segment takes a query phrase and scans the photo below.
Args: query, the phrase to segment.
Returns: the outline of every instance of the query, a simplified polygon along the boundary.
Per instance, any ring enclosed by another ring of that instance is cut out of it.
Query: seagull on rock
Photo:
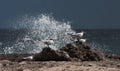
[[[83,36],[85,32],[83,30],[82,32],[76,33],[68,33],[68,35],[70,35],[73,39],[77,39],[78,42],[79,40],[79,39]]]
[[[79,39],[80,42],[85,43],[87,39]]]
[[[47,45],[48,48],[50,45],[54,44],[54,41],[57,39],[48,39],[50,40],[46,39],[48,40],[42,40],[43,43]]]
[[[22,59],[26,60],[33,60],[34,57],[33,56],[29,56]]]

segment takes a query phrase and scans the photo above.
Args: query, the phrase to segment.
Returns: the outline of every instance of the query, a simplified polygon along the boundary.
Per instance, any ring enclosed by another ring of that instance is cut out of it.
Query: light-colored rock
[[[28,64],[24,61],[22,62],[20,62],[19,65],[23,65]]]
[[[22,70],[25,71],[31,71],[33,70],[27,69]]]
[[[2,62],[1,64],[0,62],[0,68],[4,67],[3,66]]]

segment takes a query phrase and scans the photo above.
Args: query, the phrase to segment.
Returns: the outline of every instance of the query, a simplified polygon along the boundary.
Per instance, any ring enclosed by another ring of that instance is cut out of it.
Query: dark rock
[[[116,66],[120,68],[120,64],[116,64],[118,65]]]
[[[104,54],[98,50],[97,49],[93,49],[86,45],[85,44],[81,44],[81,42],[73,42],[75,43],[70,43],[68,44],[64,47],[59,50],[64,51],[68,53],[71,58],[75,58],[79,59],[83,61],[95,61],[104,60],[105,58],[104,59]]]
[[[17,71],[24,71],[22,70],[24,69],[21,68],[17,69]]]
[[[70,59],[69,55],[64,51],[56,50],[54,50],[50,48],[45,47],[47,48],[43,48],[42,52],[39,53],[34,55],[34,60],[37,61],[69,61]]]
[[[66,44],[66,46],[61,48],[57,50],[53,50],[53,49],[46,47],[47,48],[43,48],[42,52],[35,54],[0,54],[0,60],[4,60],[15,61],[19,62],[24,61],[68,61],[72,60],[77,61],[95,61],[104,60],[105,58],[104,54],[98,50],[96,49],[94,49],[88,46],[84,43],[78,42],[74,42],[72,43]],[[33,56],[33,59],[25,59],[25,57],[29,57],[27,56]],[[113,56],[110,57],[114,58],[120,58],[119,56],[118,56],[113,55]]]
[[[16,62],[20,61],[23,61],[23,58],[34,54],[17,54],[13,53],[15,54],[0,54],[0,60],[5,60],[14,61],[18,61]]]
[[[120,55],[118,54],[114,54],[110,55],[106,55],[106,57],[112,59],[116,59],[120,60]]]

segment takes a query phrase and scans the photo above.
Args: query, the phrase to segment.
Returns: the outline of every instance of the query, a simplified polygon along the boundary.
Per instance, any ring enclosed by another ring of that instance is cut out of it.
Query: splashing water
[[[43,47],[44,49],[45,45],[43,42],[40,41],[43,40],[52,38],[56,38],[58,40],[54,42],[56,43],[52,45],[51,48],[56,49],[64,46],[65,44],[70,42],[70,36],[67,36],[67,33],[74,33],[74,31],[72,30],[70,25],[69,22],[64,22],[56,21],[53,17],[49,15],[45,15],[41,14],[42,15],[34,16],[30,16],[32,17],[26,16],[25,16],[21,19],[19,19],[19,22],[18,20],[16,24],[18,24],[13,26],[16,26],[14,27],[18,29],[21,28],[27,28],[25,29],[29,30],[22,39],[20,38],[17,39],[15,43],[12,47],[6,47],[5,50],[6,53],[37,53],[41,51],[42,49]]]
[[[95,48],[100,50],[104,53],[107,54],[111,54],[112,52],[109,48],[109,46],[104,44],[100,44],[94,41],[90,41],[92,42],[87,43],[90,47]]]

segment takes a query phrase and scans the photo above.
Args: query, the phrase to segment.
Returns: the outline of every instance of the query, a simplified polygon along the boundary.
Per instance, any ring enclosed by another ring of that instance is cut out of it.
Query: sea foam
[[[42,15],[32,16],[23,16],[22,18],[18,18],[18,20],[17,20],[15,25],[14,23],[14,28],[19,29],[24,28],[28,30],[26,34],[23,35],[25,35],[22,39],[20,38],[17,39],[13,46],[9,47],[6,47],[5,49],[5,53],[37,53],[41,51],[42,49],[43,48],[47,46],[42,42],[40,41],[43,40],[52,38],[56,38],[58,40],[54,42],[56,43],[50,46],[52,47],[50,48],[57,49],[64,46],[67,43],[71,42],[70,40],[70,36],[67,35],[67,33],[74,33],[74,32],[71,28],[70,22],[58,21],[52,16],[51,15],[41,14]]]

